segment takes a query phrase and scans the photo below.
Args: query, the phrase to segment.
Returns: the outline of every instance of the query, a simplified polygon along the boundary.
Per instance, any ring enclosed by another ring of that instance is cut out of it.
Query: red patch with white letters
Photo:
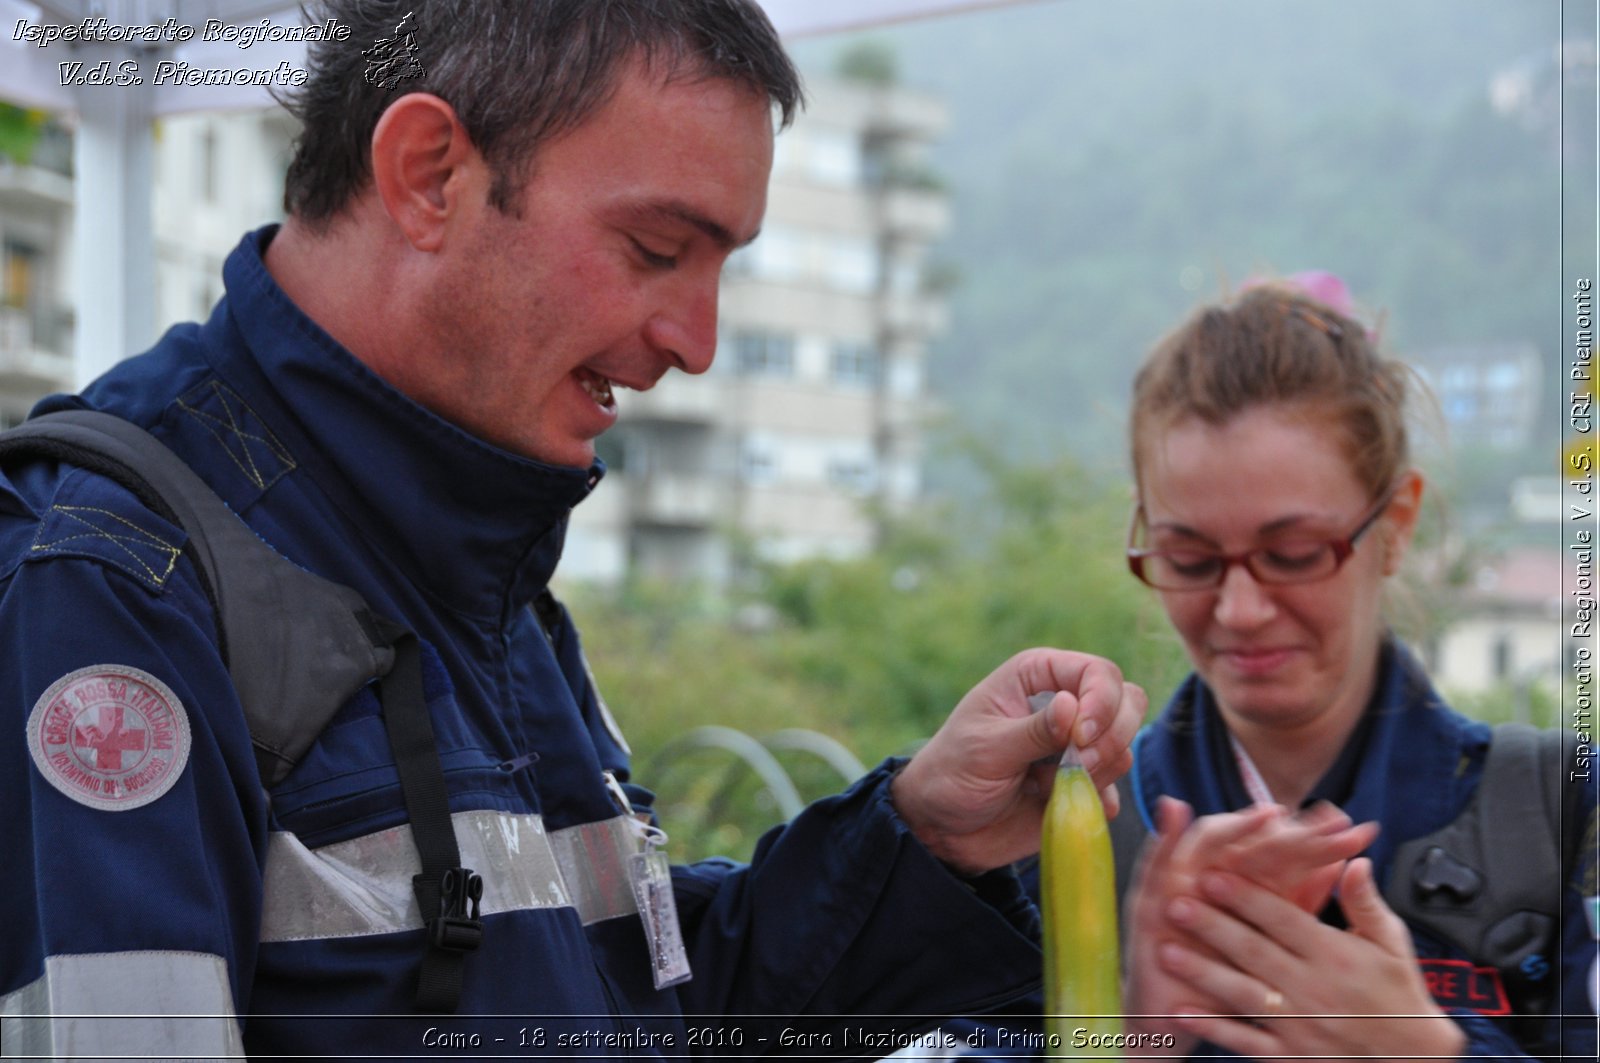
[[[169,687],[143,670],[117,665],[95,665],[72,672],[53,683],[37,701],[28,721],[29,749],[38,770],[52,786],[79,803],[106,810],[129,810],[148,804],[169,791],[186,766],[191,744],[189,724],[183,705]]]
[[[1512,1011],[1498,970],[1493,967],[1477,966],[1466,960],[1422,959],[1418,961],[1430,994],[1440,1006],[1470,1009],[1485,1015],[1505,1015]]]

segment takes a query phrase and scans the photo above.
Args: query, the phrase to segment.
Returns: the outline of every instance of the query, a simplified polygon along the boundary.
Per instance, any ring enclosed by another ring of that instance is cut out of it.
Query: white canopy
[[[0,0],[0,100],[70,116],[77,122],[74,140],[76,283],[79,299],[74,360],[80,385],[110,366],[117,353],[132,350],[155,332],[151,207],[152,119],[168,114],[253,108],[272,104],[267,88],[257,84],[197,84],[190,72],[215,69],[260,71],[279,76],[303,67],[303,42],[272,39],[260,24],[289,28],[301,24],[298,7],[271,0]],[[782,35],[795,37],[869,27],[933,14],[998,6],[1025,0],[760,0]]]

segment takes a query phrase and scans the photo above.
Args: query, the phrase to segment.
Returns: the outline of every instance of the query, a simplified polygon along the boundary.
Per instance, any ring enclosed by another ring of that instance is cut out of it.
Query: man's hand
[[[1068,651],[1036,649],[1017,654],[970,691],[943,725],[895,779],[891,793],[896,809],[916,836],[935,856],[960,873],[972,875],[1003,866],[1039,851],[1042,818],[1059,757],[1069,744],[1077,746],[1110,814],[1117,812],[1114,781],[1131,767],[1130,743],[1144,716],[1148,700],[1142,688],[1124,681],[1119,668],[1104,658]],[[1035,714],[1028,700],[1035,694],[1056,692],[1047,707]]]

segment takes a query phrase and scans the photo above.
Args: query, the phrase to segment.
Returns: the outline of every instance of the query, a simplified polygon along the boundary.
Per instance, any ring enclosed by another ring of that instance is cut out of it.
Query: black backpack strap
[[[1143,818],[1132,781],[1136,766],[1118,779],[1115,785],[1119,793],[1120,805],[1118,815],[1107,821],[1112,849],[1116,889],[1119,902],[1119,914],[1123,917],[1119,925],[1126,927],[1128,922],[1125,906],[1131,892],[1139,858],[1146,840],[1152,834]]]
[[[1125,950],[1131,923],[1128,905],[1132,897],[1134,882],[1143,848],[1152,833],[1144,822],[1136,803],[1136,792],[1131,779],[1137,769],[1137,764],[1115,782],[1120,800],[1119,813],[1107,822],[1114,868],[1114,885],[1117,901],[1119,941]]]
[[[413,632],[372,612],[357,591],[302,570],[263,541],[175,454],[144,430],[120,418],[94,411],[74,410],[45,415],[0,434],[0,458],[46,457],[85,468],[120,483],[154,512],[187,532],[185,547],[213,609],[219,649],[247,718],[263,786],[269,789],[286,777],[344,703],[371,679],[379,678],[379,699],[422,867],[413,884],[428,936],[415,1005],[419,1011],[452,1012],[459,1002],[464,958],[482,939],[478,903],[483,889],[481,877],[462,867],[441,766],[423,691],[420,644]],[[249,638],[229,639],[229,632],[248,632]]]
[[[402,792],[422,868],[412,881],[428,936],[414,1007],[423,1012],[453,1012],[459,1002],[466,955],[480,945],[483,929],[478,910],[484,884],[478,874],[463,867],[448,804],[448,796],[423,690],[420,642],[412,632],[387,620],[379,620],[379,633],[395,647],[395,666],[380,680],[380,695],[386,728],[401,782]]]
[[[1496,725],[1476,793],[1463,813],[1445,828],[1399,845],[1384,895],[1397,914],[1465,953],[1475,964],[1497,968],[1514,1012],[1536,1016],[1546,1013],[1553,1004],[1557,985],[1554,956],[1564,882],[1561,826],[1565,773],[1563,765],[1573,739],[1561,730],[1542,731],[1521,723]]]
[[[93,411],[75,410],[43,415],[0,435],[0,458],[45,457],[82,467],[118,482],[154,512],[187,532],[185,550],[213,607],[219,650],[232,678],[250,728],[263,784],[269,788],[282,780],[313,743],[336,711],[368,681],[389,669],[394,651],[372,640],[368,608],[358,592],[312,574],[285,559],[263,541],[175,454],[144,430],[120,418]],[[230,638],[230,633],[248,632],[248,638]]]

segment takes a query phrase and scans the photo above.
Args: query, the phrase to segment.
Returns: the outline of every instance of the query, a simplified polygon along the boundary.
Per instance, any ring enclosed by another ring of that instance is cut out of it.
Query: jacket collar
[[[282,291],[266,269],[261,255],[277,230],[270,225],[246,236],[224,265],[226,303],[205,328],[233,333],[233,341],[209,345],[222,354],[217,370],[274,410],[258,409],[286,439],[297,460],[361,534],[434,599],[467,616],[500,621],[527,603],[549,580],[560,557],[570,508],[588,495],[605,471],[598,461],[590,469],[556,466],[519,456],[485,442],[428,411],[381,379],[305,314]]]
[[[1398,843],[1434,830],[1455,819],[1470,794],[1489,737],[1489,727],[1452,712],[1435,691],[1421,666],[1397,640],[1389,638],[1382,649],[1378,684],[1362,720],[1325,776],[1313,787],[1312,798],[1331,800],[1358,822],[1378,819],[1385,827],[1370,852],[1381,874]],[[1197,815],[1240,809],[1250,803],[1228,740],[1226,727],[1210,690],[1193,674],[1179,688],[1157,721],[1146,729],[1136,746],[1141,812],[1148,823],[1156,795],[1169,794],[1191,803]]]

